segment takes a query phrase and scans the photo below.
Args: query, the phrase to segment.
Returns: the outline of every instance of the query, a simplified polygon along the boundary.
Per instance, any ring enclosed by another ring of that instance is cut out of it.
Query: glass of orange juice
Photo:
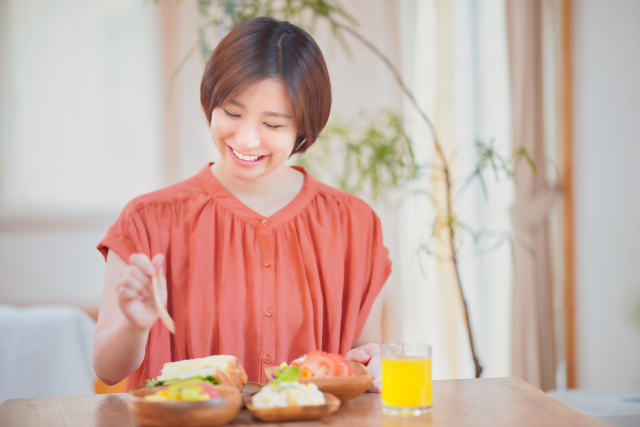
[[[433,399],[432,392],[431,359],[431,347],[427,344],[406,344],[390,343],[382,345],[382,392],[383,414],[392,416],[407,417],[426,415],[431,412]]]

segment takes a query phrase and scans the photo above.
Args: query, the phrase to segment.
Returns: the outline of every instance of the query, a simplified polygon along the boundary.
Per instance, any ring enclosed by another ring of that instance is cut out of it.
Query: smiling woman
[[[327,68],[321,51],[313,39],[303,30],[287,22],[280,22],[272,18],[262,17],[251,20],[235,29],[216,48],[207,64],[201,84],[201,103],[211,127],[211,136],[222,158],[210,169],[220,183],[254,211],[268,216],[285,207],[299,193],[305,176],[294,169],[282,166],[291,155],[303,153],[314,143],[327,122],[331,106],[331,87]],[[253,181],[247,188],[246,181]]]
[[[292,154],[304,152],[314,143],[328,119],[331,103],[330,81],[324,59],[313,38],[296,26],[269,18],[256,18],[237,27],[220,42],[208,63],[201,84],[201,102],[211,126],[211,137],[220,154],[220,161],[205,166],[196,176],[175,185],[131,200],[98,247],[107,259],[104,291],[94,343],[93,361],[96,374],[109,385],[128,377],[127,389],[143,385],[147,379],[157,377],[164,363],[221,354],[237,356],[250,380],[264,382],[264,368],[318,350],[345,355],[349,360],[366,363],[376,377],[374,388],[380,385],[381,305],[377,298],[392,269],[387,250],[383,245],[380,221],[371,208],[359,198],[318,183],[304,168],[286,166],[285,162]],[[159,278],[159,297],[175,323],[175,336],[157,321],[159,315],[151,285],[151,276]]]

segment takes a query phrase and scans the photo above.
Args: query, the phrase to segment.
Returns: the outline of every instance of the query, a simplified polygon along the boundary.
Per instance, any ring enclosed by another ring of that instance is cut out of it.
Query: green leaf
[[[199,380],[200,381],[206,382],[212,385],[219,385],[220,383],[218,379],[214,377],[210,376],[204,377],[200,376],[191,377],[182,379],[178,379],[178,378],[170,380],[164,381],[160,381],[156,379],[148,379],[144,387],[151,387],[165,385],[169,385],[185,381]]]
[[[163,382],[155,379],[147,379],[147,381],[145,385],[145,387],[149,388],[161,385],[163,385]]]
[[[297,381],[300,376],[300,371],[299,367],[291,367],[284,370],[278,370],[275,375],[277,379],[269,382],[269,384],[277,384],[283,382],[288,382]]]
[[[212,385],[219,385],[220,383],[220,382],[217,378],[210,376],[208,376],[203,378],[204,381]]]

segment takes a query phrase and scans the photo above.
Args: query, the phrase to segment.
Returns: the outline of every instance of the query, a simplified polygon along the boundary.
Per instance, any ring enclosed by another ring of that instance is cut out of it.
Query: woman
[[[380,223],[374,212],[360,199],[316,182],[305,169],[283,164],[291,155],[302,153],[313,144],[328,120],[331,102],[330,80],[322,54],[314,40],[299,27],[269,18],[256,18],[237,27],[220,42],[207,64],[201,84],[201,103],[211,127],[211,136],[220,154],[220,161],[208,165],[191,179],[130,201],[98,247],[107,263],[103,297],[94,342],[93,362],[96,375],[109,385],[127,378],[126,389],[142,386],[147,379],[157,377],[165,362],[223,354],[237,355],[252,381],[265,382],[263,367],[290,361],[315,349],[344,354],[350,360],[363,362],[375,373],[374,390],[380,389],[381,304],[377,297],[392,268],[383,244]],[[175,336],[159,322],[149,278],[156,272],[160,278],[161,296],[175,322]]]

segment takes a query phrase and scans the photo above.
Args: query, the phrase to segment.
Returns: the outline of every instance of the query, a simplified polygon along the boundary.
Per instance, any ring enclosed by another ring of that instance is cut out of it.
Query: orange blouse
[[[361,333],[374,301],[391,272],[391,263],[383,243],[380,221],[372,209],[359,198],[319,183],[303,168],[296,168],[306,175],[303,188],[291,203],[268,219],[249,209],[218,183],[207,165],[195,176],[173,186],[136,198],[127,205],[98,247],[106,258],[109,248],[127,262],[132,253],[144,253],[149,256],[161,253],[165,255],[168,293],[167,309],[175,322],[176,332],[173,336],[159,321],[151,328],[143,364],[127,379],[126,390],[144,385],[147,379],[158,376],[165,362],[223,354],[236,355],[246,370],[250,381],[265,382],[264,367],[292,360],[315,349],[344,354],[350,350]]]

